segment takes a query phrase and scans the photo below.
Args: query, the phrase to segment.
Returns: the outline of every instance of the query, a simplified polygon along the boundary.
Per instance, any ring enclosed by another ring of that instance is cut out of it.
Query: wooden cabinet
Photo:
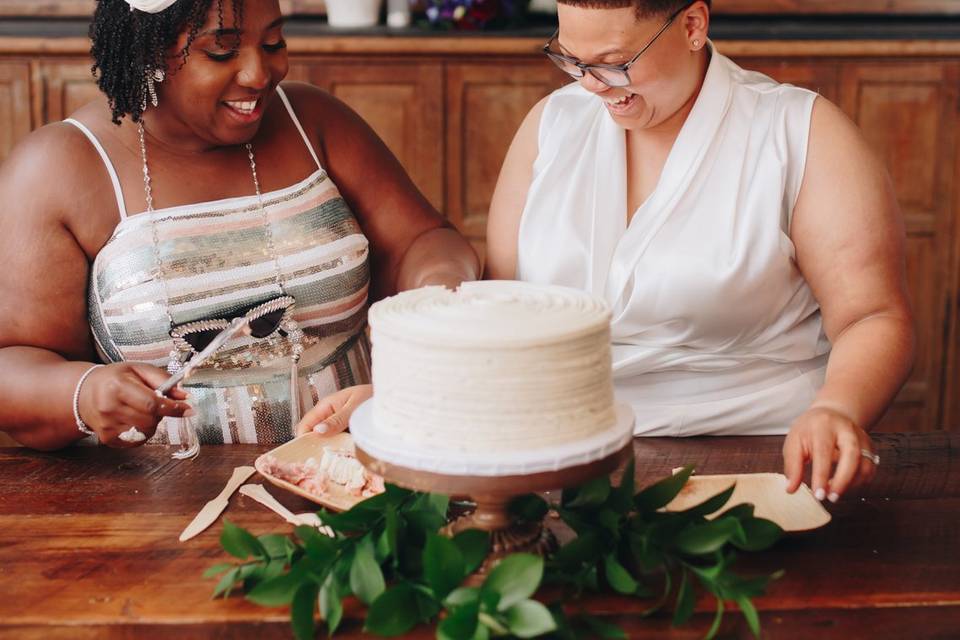
[[[20,139],[31,131],[31,114],[30,107],[31,101],[29,63],[12,61],[10,62],[0,62],[0,161],[6,158],[12,148]]]
[[[501,166],[513,137],[526,114],[542,98],[569,81],[568,77],[544,59],[522,64],[484,63],[473,62],[448,66],[446,77],[447,85],[445,110],[448,120],[446,137],[448,149],[446,215],[482,251],[485,240],[486,216]]]
[[[63,120],[79,107],[99,97],[100,94],[91,72],[91,63],[86,59],[76,59],[40,61],[35,65],[35,85],[42,99],[35,106],[35,114],[34,121],[40,125]]]
[[[307,81],[325,89],[348,104],[374,129],[403,165],[419,188],[436,208],[443,209],[443,161],[442,63],[438,62],[391,62],[383,60],[373,64],[363,60],[350,61],[339,58],[334,61],[323,59],[298,59],[293,62],[289,78]]]
[[[908,382],[880,428],[891,430],[933,430],[960,421],[960,227],[960,133],[957,122],[960,109],[960,44],[947,41],[928,43],[827,42],[805,43],[750,41],[717,44],[720,50],[747,68],[817,91],[840,106],[859,125],[870,144],[886,162],[898,196],[907,232],[907,275],[917,319],[918,345],[916,366]],[[342,99],[367,121],[399,159],[421,190],[482,252],[488,206],[504,155],[523,117],[539,99],[570,80],[537,53],[540,39],[478,38],[312,38],[290,37],[291,79],[312,82]],[[85,41],[79,40],[56,47],[37,41],[37,56],[28,62],[22,42],[17,50],[0,48],[0,158],[33,126],[61,119],[98,94],[85,57]]]

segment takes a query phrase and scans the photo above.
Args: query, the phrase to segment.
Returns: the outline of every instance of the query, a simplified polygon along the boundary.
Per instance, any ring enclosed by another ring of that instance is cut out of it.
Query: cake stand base
[[[441,492],[448,495],[470,497],[477,505],[476,510],[455,520],[445,527],[444,533],[451,535],[470,529],[479,529],[491,533],[491,547],[487,558],[479,570],[468,580],[468,584],[476,584],[482,581],[486,574],[502,558],[512,553],[525,552],[546,555],[557,548],[556,538],[541,522],[514,522],[509,514],[508,506],[515,497],[529,493],[574,487],[601,476],[610,474],[632,455],[632,441],[618,451],[592,462],[562,469],[523,475],[501,476],[482,476],[448,475],[407,468],[371,456],[358,445],[356,451],[358,460],[371,471],[383,477],[389,482],[409,489],[428,492]]]

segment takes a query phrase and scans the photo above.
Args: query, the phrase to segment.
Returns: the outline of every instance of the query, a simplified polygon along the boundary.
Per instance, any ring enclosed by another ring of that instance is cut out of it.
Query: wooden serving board
[[[666,507],[666,511],[680,511],[692,507],[725,490],[736,482],[736,487],[728,503],[718,512],[707,517],[713,517],[738,504],[749,503],[755,505],[755,516],[771,520],[787,532],[807,531],[821,527],[831,521],[831,515],[815,497],[807,485],[803,483],[793,495],[786,492],[786,477],[777,473],[751,473],[742,474],[691,476],[683,489]]]

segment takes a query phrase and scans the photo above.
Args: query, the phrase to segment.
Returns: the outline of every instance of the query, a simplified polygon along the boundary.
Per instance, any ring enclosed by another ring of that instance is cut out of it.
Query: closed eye
[[[273,53],[287,48],[287,44],[285,40],[281,39],[275,43],[264,43],[262,46],[263,49],[268,52]]]

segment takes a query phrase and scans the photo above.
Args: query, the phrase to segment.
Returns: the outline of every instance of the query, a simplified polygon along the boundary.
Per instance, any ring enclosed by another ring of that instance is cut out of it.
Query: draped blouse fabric
[[[232,318],[241,310],[282,294],[276,276],[278,264],[284,291],[296,299],[292,315],[304,331],[304,351],[299,364],[300,397],[306,408],[323,396],[344,387],[370,381],[370,354],[365,329],[369,281],[368,240],[332,181],[317,160],[317,171],[285,189],[262,194],[263,210],[256,195],[174,207],[122,217],[113,234],[94,260],[89,287],[89,318],[95,342],[105,362],[141,361],[165,368],[173,348],[168,311],[175,325],[207,318]],[[201,443],[280,443],[293,437],[289,416],[291,343],[276,333],[268,338],[236,337],[186,382]],[[174,419],[165,419],[153,441],[178,443],[178,431]],[[301,128],[285,96],[281,94],[297,127]],[[154,252],[154,232],[160,256],[159,265]],[[304,134],[310,155],[317,158]],[[273,244],[277,263],[268,247]]]
[[[544,108],[539,131],[539,151],[520,225],[517,276],[521,280],[577,287],[604,298],[613,310],[612,331],[615,383],[618,400],[634,406],[637,435],[780,434],[809,404],[822,384],[830,346],[823,331],[819,306],[797,266],[789,232],[792,211],[802,183],[814,93],[741,69],[711,46],[712,55],[701,91],[669,154],[656,188],[627,223],[626,134],[609,116],[601,99],[574,83],[553,92]]]

